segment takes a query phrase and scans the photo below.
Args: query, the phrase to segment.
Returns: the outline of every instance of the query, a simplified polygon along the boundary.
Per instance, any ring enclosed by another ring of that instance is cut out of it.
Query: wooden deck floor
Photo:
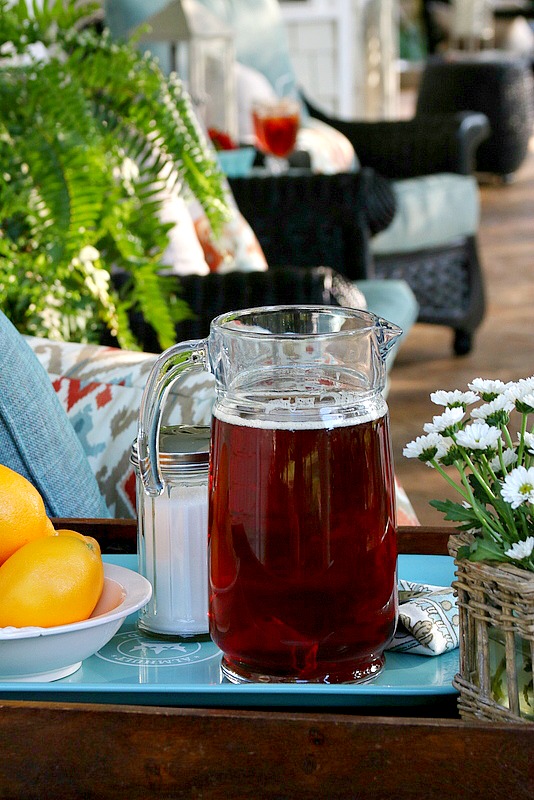
[[[479,239],[480,255],[486,281],[487,311],[485,319],[478,331],[472,353],[459,359],[452,354],[450,329],[417,324],[410,333],[394,364],[389,400],[396,471],[412,502],[421,522],[428,525],[444,524],[441,515],[427,504],[431,498],[454,497],[440,476],[417,460],[402,457],[403,446],[422,433],[423,424],[440,410],[430,402],[429,393],[438,389],[467,388],[467,382],[476,377],[514,380],[534,374],[534,137],[528,156],[510,185],[481,185],[481,223]]]

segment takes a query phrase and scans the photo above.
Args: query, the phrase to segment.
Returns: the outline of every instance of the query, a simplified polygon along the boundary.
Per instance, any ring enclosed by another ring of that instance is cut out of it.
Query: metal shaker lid
[[[159,463],[163,474],[182,473],[207,468],[209,461],[210,435],[211,431],[210,426],[180,425],[174,426],[162,426],[160,430],[159,443]],[[137,438],[133,443],[130,461],[138,468]]]

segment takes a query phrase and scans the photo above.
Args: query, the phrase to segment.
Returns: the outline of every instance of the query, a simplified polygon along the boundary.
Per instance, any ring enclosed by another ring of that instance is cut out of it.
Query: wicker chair
[[[374,256],[376,241],[372,236],[385,229],[395,206],[395,197],[387,199],[384,179],[397,179],[447,172],[469,175],[472,171],[476,146],[489,131],[486,117],[480,114],[463,114],[417,119],[408,122],[354,123],[332,119],[310,106],[311,115],[341,130],[352,142],[363,167],[361,177],[346,175],[303,175],[265,179],[256,176],[230,182],[239,207],[255,231],[271,265],[328,266],[349,277],[406,278],[420,304],[419,321],[451,326],[455,331],[454,348],[458,354],[470,351],[473,334],[484,313],[483,284],[474,234],[427,250],[410,252],[399,257],[396,251]],[[282,85],[286,94],[298,93],[284,26],[276,0],[248,0],[244,2],[221,3],[217,0],[198,0],[233,30],[237,61],[258,71],[279,91]],[[136,0],[115,0],[105,4],[114,35],[121,35],[151,13],[146,2],[144,12]]]
[[[477,53],[455,53],[454,57],[434,56],[428,60],[423,71],[417,99],[418,113],[431,114],[438,112],[452,113],[463,110],[480,111],[488,117],[491,127],[491,134],[478,148],[475,161],[477,171],[501,176],[503,180],[508,180],[518,168],[526,156],[534,122],[534,82],[531,65],[526,58],[503,52],[492,51]]]
[[[364,168],[358,174],[316,175],[298,173],[274,177],[257,176],[229,180],[238,206],[253,228],[270,264],[327,265],[351,278],[385,278],[405,280],[414,292],[420,307],[418,321],[454,328],[454,353],[461,355],[471,351],[474,332],[483,318],[485,306],[483,281],[475,235],[470,235],[429,249],[374,255],[372,237],[388,227],[395,214],[394,181],[440,173],[472,174],[476,147],[490,132],[485,115],[472,113],[420,116],[408,121],[343,121],[329,117],[307,102],[310,114],[341,131],[352,143]]]

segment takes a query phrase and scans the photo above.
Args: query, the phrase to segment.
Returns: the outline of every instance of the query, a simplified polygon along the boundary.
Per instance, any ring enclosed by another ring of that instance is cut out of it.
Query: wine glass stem
[[[271,174],[275,175],[279,175],[284,173],[288,171],[289,167],[289,162],[286,158],[282,158],[277,156],[270,155],[266,155],[265,160],[266,165],[267,169]]]

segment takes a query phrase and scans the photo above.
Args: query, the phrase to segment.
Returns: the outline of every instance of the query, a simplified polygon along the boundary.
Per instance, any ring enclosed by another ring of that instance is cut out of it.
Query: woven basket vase
[[[534,655],[534,573],[510,565],[491,562],[474,562],[456,557],[459,547],[473,540],[468,534],[453,534],[449,540],[449,552],[455,559],[457,579],[452,583],[458,596],[460,643],[460,668],[452,683],[459,692],[458,706],[461,718],[491,721],[534,722],[534,709],[532,675],[532,666]]]

